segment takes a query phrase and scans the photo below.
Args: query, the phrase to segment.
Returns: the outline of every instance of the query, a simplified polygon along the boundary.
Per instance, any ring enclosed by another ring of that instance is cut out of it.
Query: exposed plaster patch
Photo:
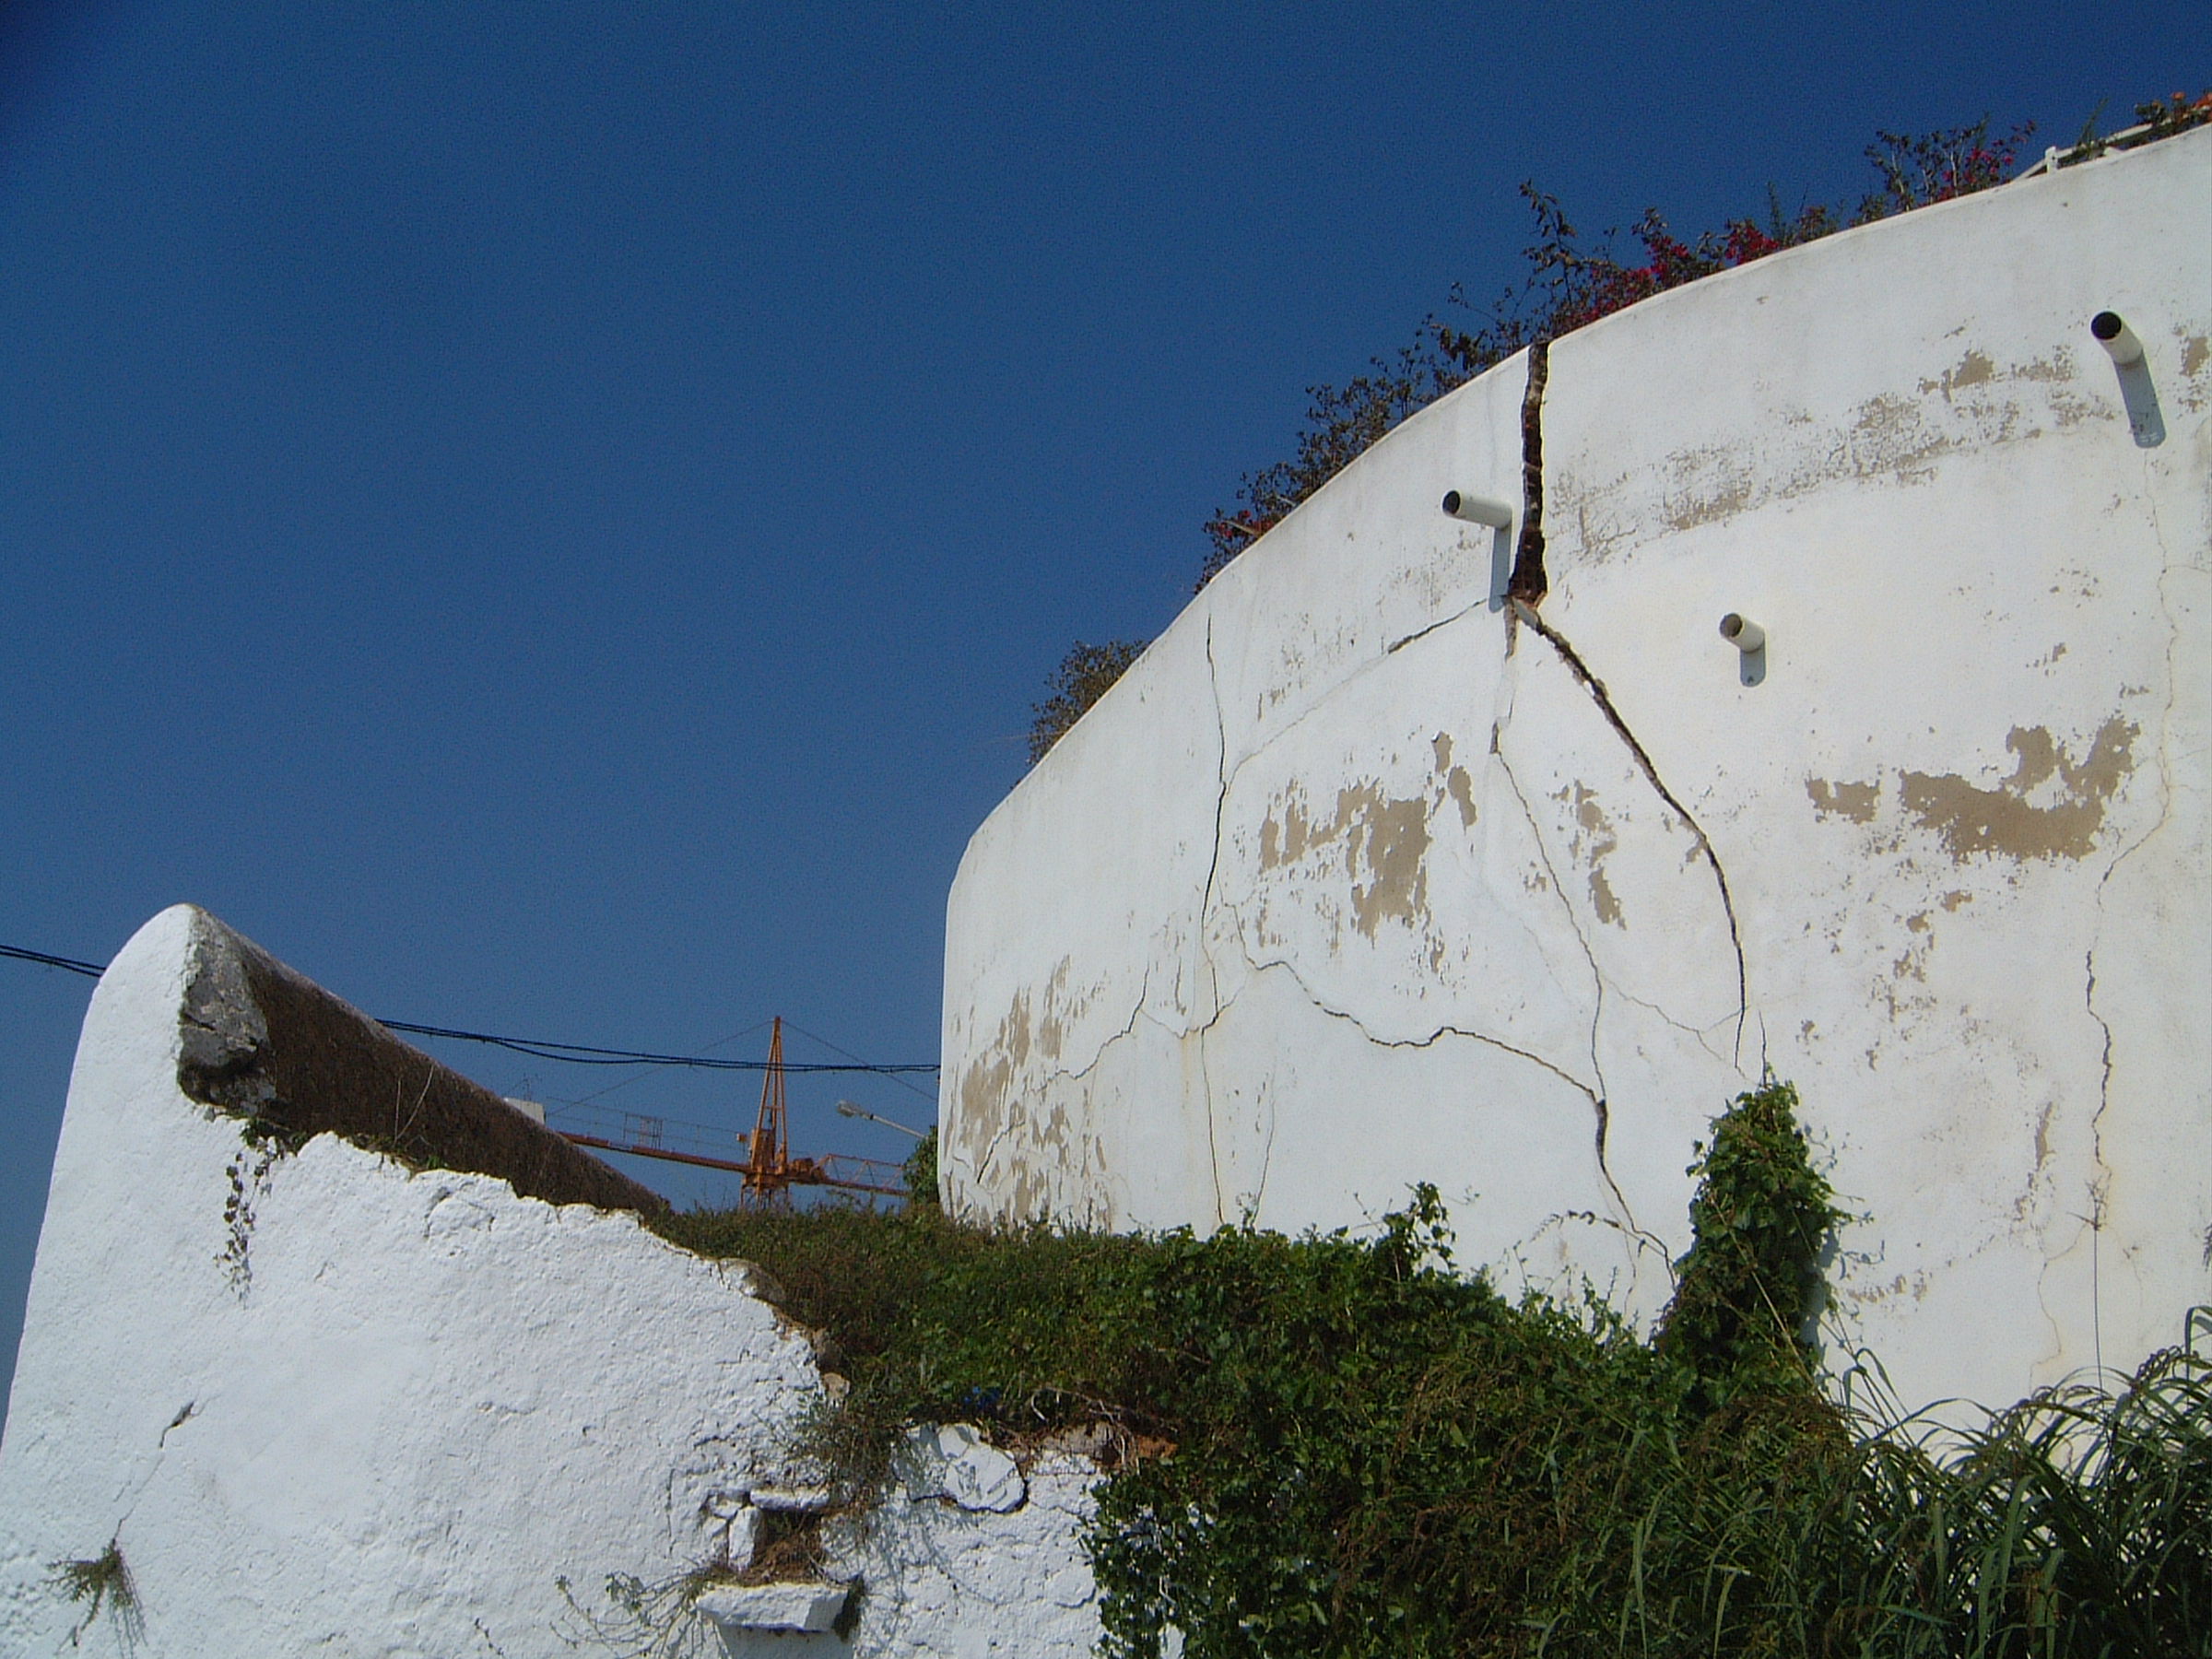
[[[2194,377],[2212,358],[2212,340],[2203,334],[2184,337],[2181,371],[2183,376]]]
[[[1957,775],[1903,771],[1900,776],[1901,803],[1921,827],[1936,834],[1957,863],[1985,853],[2020,861],[2063,857],[2078,861],[2091,852],[2112,797],[2133,770],[2133,744],[2140,728],[2115,714],[2100,730],[2080,762],[2043,727],[2014,727],[2005,745],[2017,757],[2014,774],[1989,790]]]
[[[1956,367],[1944,371],[1938,379],[1920,381],[1919,388],[1923,394],[1939,392],[1947,403],[1951,402],[1955,392],[1991,382],[1995,376],[1995,364],[1987,354],[1978,349],[1969,348]]]
[[[1575,828],[1571,833],[1571,851],[1586,870],[1593,908],[1600,921],[1626,930],[1620,904],[1606,875],[1605,861],[1619,845],[1618,833],[1599,805],[1593,790],[1577,782],[1556,792],[1554,798],[1571,806]]]
[[[1024,1215],[1041,1213],[1046,1178],[1053,1173],[1080,1179],[1103,1171],[1102,1150],[1087,1117],[1079,1133],[1064,1103],[1049,1097],[1050,1086],[1063,1077],[1082,1078],[1135,1023],[1107,1040],[1081,1073],[1055,1067],[1040,1076],[1031,1062],[1057,1059],[1037,1037],[1041,1026],[1058,1023],[1055,1009],[1061,979],[1048,981],[1042,1019],[1039,1018],[1027,991],[1017,993],[992,1038],[959,1077],[954,1092],[961,1108],[947,1152],[981,1183],[994,1179],[1009,1182]]]
[[[1878,784],[1874,782],[1854,782],[1834,783],[1827,780],[1807,777],[1806,791],[1819,818],[1838,817],[1862,824],[1872,822],[1876,815],[1879,794]]]
[[[1448,735],[1439,732],[1432,740],[1438,775],[1444,779],[1444,793],[1456,806],[1463,829],[1471,829],[1477,820],[1477,811],[1473,793],[1471,776],[1465,768],[1453,764],[1453,742]]]
[[[1403,799],[1387,795],[1379,781],[1371,779],[1339,789],[1331,817],[1309,816],[1304,795],[1295,783],[1278,797],[1260,828],[1259,868],[1265,873],[1337,850],[1349,883],[1349,900],[1355,928],[1371,941],[1383,920],[1396,920],[1415,927],[1427,919],[1428,885],[1425,860],[1430,842],[1428,802],[1420,797]]]
[[[1458,807],[1462,828],[1471,828],[1477,820],[1477,813],[1472,792],[1470,776],[1464,768],[1454,767],[1447,774],[1447,793]]]

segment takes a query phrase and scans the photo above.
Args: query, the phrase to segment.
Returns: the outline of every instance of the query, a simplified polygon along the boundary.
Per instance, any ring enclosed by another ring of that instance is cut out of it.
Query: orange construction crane
[[[789,1206],[791,1186],[808,1185],[894,1197],[907,1194],[899,1166],[885,1161],[845,1155],[794,1159],[790,1155],[781,1016],[774,1018],[759,1112],[754,1133],[737,1137],[747,1151],[742,1162],[670,1147],[665,1120],[622,1112],[620,1126],[608,1135],[559,1130],[571,1144],[723,1170],[742,1175],[743,1202],[759,1206]]]
[[[746,1201],[757,1205],[788,1205],[793,1175],[788,1146],[785,1075],[783,1065],[781,1016],[774,1017],[757,1125],[747,1144],[747,1165],[742,1188]]]

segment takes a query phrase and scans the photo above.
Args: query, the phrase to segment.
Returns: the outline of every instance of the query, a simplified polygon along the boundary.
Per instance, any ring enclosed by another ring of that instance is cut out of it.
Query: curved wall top
[[[1906,1399],[1963,1394],[1998,1402],[2088,1364],[2131,1365],[2212,1295],[2212,947],[2206,799],[2212,766],[2212,131],[1862,228],[1664,295],[1556,342],[1539,406],[1548,595],[1525,620],[1500,598],[1521,515],[1525,358],[1515,358],[1406,421],[1219,575],[977,831],[950,895],[944,1024],[943,1178],[957,1210],[1122,1226],[1358,1226],[1430,1179],[1453,1206],[1463,1254],[1513,1280],[1583,1273],[1646,1316],[1685,1245],[1693,1144],[1727,1100],[1771,1070],[1800,1085],[1807,1121],[1853,1223],[1830,1272],[1845,1332],[1880,1355]],[[1516,504],[1511,534],[1444,516],[1449,488]],[[2088,326],[2110,308],[2146,343],[2141,366],[2118,369]],[[1744,657],[1715,627],[1731,611],[1765,629],[1764,658]]]

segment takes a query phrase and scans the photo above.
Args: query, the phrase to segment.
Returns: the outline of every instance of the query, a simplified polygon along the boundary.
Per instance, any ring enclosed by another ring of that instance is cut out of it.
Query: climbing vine
[[[1804,1334],[1820,1301],[1819,1261],[1838,1213],[1796,1121],[1794,1090],[1771,1082],[1724,1112],[1694,1167],[1693,1235],[1671,1307],[1647,1340],[1597,1300],[1511,1299],[1456,1267],[1442,1203],[1425,1186],[1373,1236],[1273,1234],[1250,1226],[1143,1236],[963,1228],[925,1205],[903,1214],[697,1212],[656,1223],[680,1244],[759,1262],[852,1387],[808,1428],[805,1446],[860,1504],[891,1475],[891,1447],[913,1420],[971,1420],[1015,1447],[1058,1427],[1102,1424],[1114,1453],[1089,1537],[1111,1656],[1152,1659],[1180,1639],[1186,1655],[1699,1654],[1973,1656],[2182,1653],[2212,1620],[2212,1366],[2190,1348],[2157,1356],[2126,1389],[2043,1394],[1946,1442],[1841,1406]]]

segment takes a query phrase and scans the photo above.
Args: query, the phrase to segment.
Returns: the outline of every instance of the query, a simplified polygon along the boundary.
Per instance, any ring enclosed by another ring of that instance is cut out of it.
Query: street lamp
[[[911,1135],[919,1140],[926,1139],[928,1132],[918,1130],[871,1112],[850,1100],[838,1100],[836,1110],[841,1115],[865,1119]]]

